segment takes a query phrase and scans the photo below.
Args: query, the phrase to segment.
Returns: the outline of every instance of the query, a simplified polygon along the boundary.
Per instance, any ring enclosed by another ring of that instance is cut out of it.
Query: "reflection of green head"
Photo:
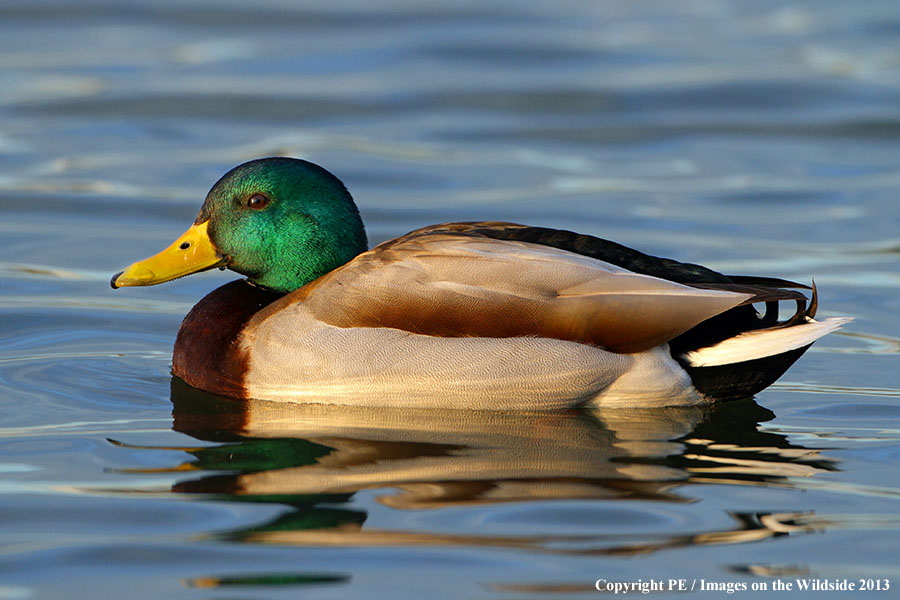
[[[324,169],[307,161],[289,158],[264,158],[239,165],[224,175],[210,190],[195,223],[209,220],[209,235],[217,251],[229,257],[228,268],[247,276],[255,283],[278,291],[289,292],[346,263],[367,248],[364,226],[352,198],[340,180]]]

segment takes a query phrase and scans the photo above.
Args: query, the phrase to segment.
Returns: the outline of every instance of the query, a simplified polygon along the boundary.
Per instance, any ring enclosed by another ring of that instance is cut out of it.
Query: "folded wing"
[[[340,327],[387,327],[419,334],[449,337],[546,337],[592,344],[620,353],[640,352],[666,342],[711,317],[753,299],[753,294],[693,287],[634,272],[606,262],[553,247],[532,243],[464,235],[443,228],[428,228],[379,246],[270,306],[265,312],[280,310],[291,304],[302,304],[316,319]]]

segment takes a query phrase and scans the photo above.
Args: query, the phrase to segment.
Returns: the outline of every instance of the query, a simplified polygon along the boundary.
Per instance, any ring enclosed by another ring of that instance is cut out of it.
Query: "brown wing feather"
[[[635,272],[704,289],[729,290],[749,295],[743,304],[702,323],[672,342],[672,348],[676,353],[716,343],[747,330],[776,326],[783,327],[804,322],[805,317],[814,317],[817,307],[815,287],[778,278],[762,276],[724,275],[703,266],[645,254],[612,241],[569,231],[497,222],[452,223],[454,229],[465,235],[482,236],[495,239],[520,241],[550,246],[607,262]],[[778,322],[780,300],[793,300],[797,306],[794,316],[784,321]],[[780,288],[812,289],[812,296],[808,309],[806,296]],[[761,318],[750,304],[766,303],[765,315]]]
[[[280,303],[301,302],[319,320],[340,327],[387,327],[434,336],[520,337],[539,336],[595,344],[619,352],[637,352],[664,343],[703,321],[744,302],[750,296],[740,292],[700,289],[632,272],[604,262],[555,248],[526,242],[491,239],[472,233],[473,225],[462,223],[428,227],[381,245],[297,291],[269,308],[276,311]]]

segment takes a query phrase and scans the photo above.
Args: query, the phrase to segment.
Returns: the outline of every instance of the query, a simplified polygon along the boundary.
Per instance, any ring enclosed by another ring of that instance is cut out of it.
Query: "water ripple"
[[[98,596],[142,598],[187,594],[328,595],[347,599],[589,594],[597,576],[630,581],[666,573],[716,581],[820,572],[896,578],[898,395],[895,359],[900,352],[898,251],[900,3],[823,1],[541,2],[460,0],[444,7],[416,2],[268,2],[145,0],[66,2],[0,3],[0,257],[0,488],[0,541],[6,549],[0,598]],[[219,272],[145,290],[111,291],[107,278],[127,263],[159,250],[192,221],[210,184],[236,163],[266,155],[306,157],[335,171],[355,194],[374,243],[433,222],[492,218],[584,231],[646,251],[731,272],[818,282],[823,313],[857,317],[856,325],[822,341],[756,402],[673,411],[498,416],[297,410],[241,402],[185,400],[169,376],[170,349],[182,315],[223,277]]]

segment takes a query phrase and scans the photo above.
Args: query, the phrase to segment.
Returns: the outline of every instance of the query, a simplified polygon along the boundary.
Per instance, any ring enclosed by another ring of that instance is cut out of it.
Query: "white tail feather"
[[[701,367],[732,364],[775,355],[802,347],[839,328],[854,319],[845,317],[816,320],[810,318],[803,324],[781,328],[752,330],[725,340],[715,345],[688,352],[684,356],[692,366]]]

